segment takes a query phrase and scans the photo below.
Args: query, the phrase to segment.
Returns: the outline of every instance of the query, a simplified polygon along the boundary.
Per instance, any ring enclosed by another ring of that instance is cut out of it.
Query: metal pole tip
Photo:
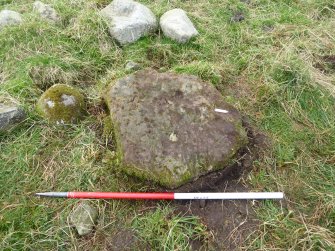
[[[35,196],[44,197],[59,197],[63,198],[64,196],[66,199],[67,195],[67,192],[47,192],[43,193],[35,193]]]

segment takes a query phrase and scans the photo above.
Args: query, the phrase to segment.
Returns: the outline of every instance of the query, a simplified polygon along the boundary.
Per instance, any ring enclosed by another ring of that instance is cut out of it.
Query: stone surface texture
[[[24,111],[20,107],[15,104],[10,104],[0,103],[0,131],[4,131],[8,129],[15,124],[20,122],[25,119],[26,116]]]
[[[128,174],[155,181],[166,187],[173,188],[177,187],[211,171],[223,168],[230,163],[239,149],[248,142],[246,132],[242,126],[241,117],[238,111],[226,102],[218,91],[211,85],[200,80],[194,76],[169,73],[159,73],[153,70],[147,69],[135,73],[117,81],[111,88],[106,96],[106,100],[110,110],[119,155],[122,160],[122,168]],[[215,108],[225,109],[226,113],[214,112]]]
[[[71,212],[70,216],[70,220],[71,222],[75,227],[77,231],[80,236],[86,235],[92,232],[93,228],[98,217],[98,212],[96,209],[86,202],[81,202],[81,203],[77,205],[75,209]]]
[[[188,42],[191,38],[198,35],[198,32],[191,21],[188,17],[184,10],[180,9],[175,9],[168,11],[165,14],[164,13],[160,19],[160,26],[165,36],[170,38],[180,43],[184,43]]]
[[[34,11],[38,12],[41,16],[42,17],[47,20],[54,22],[58,22],[60,19],[55,9],[51,7],[51,6],[40,1],[36,1],[33,3],[33,7]]]
[[[140,38],[157,29],[157,21],[155,16],[150,9],[143,5],[137,2],[130,0],[114,0],[113,2],[100,11],[101,14],[107,21],[109,27],[109,31],[112,37],[116,39],[120,44],[126,44],[134,42]]]
[[[60,84],[56,84],[51,87],[47,90],[44,93],[40,98],[37,105],[37,109],[42,116],[48,120],[57,124],[61,124],[74,123],[80,120],[83,116],[85,112],[85,107],[84,96],[76,89],[68,85]]]
[[[8,10],[4,10],[0,11],[0,30],[4,27],[10,25],[16,25],[22,23],[22,21],[23,21],[20,13],[14,11]]]

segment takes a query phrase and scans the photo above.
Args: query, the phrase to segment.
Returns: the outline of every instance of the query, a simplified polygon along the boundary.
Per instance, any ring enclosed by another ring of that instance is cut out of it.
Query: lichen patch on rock
[[[175,142],[177,142],[178,139],[176,134],[172,133],[171,133],[169,137],[170,141]]]
[[[62,94],[61,99],[62,97],[62,102],[65,106],[69,106],[74,105],[76,104],[76,100],[74,96],[72,95]]]

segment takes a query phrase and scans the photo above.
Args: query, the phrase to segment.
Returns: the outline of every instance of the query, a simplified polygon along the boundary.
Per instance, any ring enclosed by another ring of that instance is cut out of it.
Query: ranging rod
[[[35,196],[46,197],[68,198],[81,199],[123,199],[132,200],[136,199],[149,200],[212,200],[235,200],[248,199],[252,200],[275,199],[283,199],[284,195],[282,192],[232,192],[200,193],[185,193],[163,192],[100,192],[45,192],[43,193],[36,193]]]

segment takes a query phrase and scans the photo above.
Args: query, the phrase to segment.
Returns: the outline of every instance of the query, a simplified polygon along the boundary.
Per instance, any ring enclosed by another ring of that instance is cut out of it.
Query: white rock
[[[117,40],[121,44],[125,44],[134,42],[140,38],[157,29],[157,21],[155,16],[150,9],[143,5],[134,1],[130,0],[114,0],[113,2],[99,12],[107,20],[111,36]]]
[[[193,37],[199,34],[198,33],[198,32],[191,21],[186,14],[184,10],[180,9],[172,9],[174,10],[167,11],[160,19],[160,25],[164,35],[180,43],[184,43],[188,41]]]
[[[51,7],[51,6],[40,1],[35,1],[33,4],[33,10],[39,13],[43,18],[53,22],[56,22],[60,20],[60,19],[55,9]]]
[[[9,10],[2,10],[0,13],[0,30],[5,26],[10,25],[14,25],[22,23],[23,20],[22,19],[21,14],[20,14],[17,12]]]

